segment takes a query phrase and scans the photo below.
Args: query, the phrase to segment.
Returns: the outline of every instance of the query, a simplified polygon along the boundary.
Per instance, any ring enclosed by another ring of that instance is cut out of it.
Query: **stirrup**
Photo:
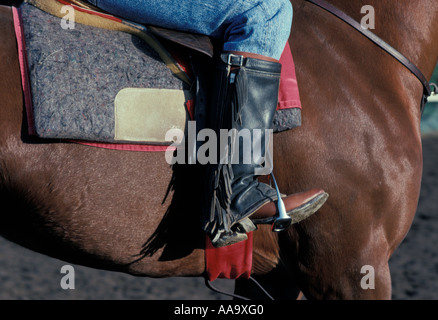
[[[272,231],[275,232],[280,232],[286,230],[292,223],[292,218],[287,214],[285,206],[283,201],[274,175],[271,171],[271,176],[273,180],[275,189],[276,189],[278,199],[277,203],[278,213],[273,219],[274,219],[272,226]]]
[[[270,175],[272,178],[277,195],[278,200],[277,202],[278,214],[273,217],[272,230],[274,232],[280,232],[286,230],[292,223],[292,218],[287,214],[285,206],[281,196],[273,171],[273,167]],[[273,160],[269,150],[266,150],[266,154],[268,162],[273,166]]]

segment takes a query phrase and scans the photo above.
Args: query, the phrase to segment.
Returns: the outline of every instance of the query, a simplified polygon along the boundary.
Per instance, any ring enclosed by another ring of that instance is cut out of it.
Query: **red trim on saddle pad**
[[[12,7],[13,18],[14,24],[15,33],[17,41],[18,53],[22,85],[23,92],[28,126],[28,131],[30,135],[34,135],[35,131],[33,119],[32,106],[32,97],[30,87],[30,82],[28,72],[28,64],[26,52],[26,47],[24,37],[24,33],[22,27],[22,23],[21,16],[18,9],[16,7]]]
[[[286,46],[279,61],[282,65],[282,69],[280,79],[279,97],[277,109],[279,110],[283,109],[296,108],[302,108],[301,103],[294,62],[291,50],[289,44],[286,44]]]
[[[75,140],[70,140],[70,142],[87,146],[106,149],[111,150],[124,151],[147,152],[162,152],[169,151],[169,152],[173,151],[177,148],[175,147],[159,145],[135,144],[130,144],[122,143],[124,144],[114,143],[102,143],[85,141]]]
[[[205,245],[205,255],[207,279],[213,281],[219,278],[224,279],[233,279],[242,278],[249,279],[251,274],[252,264],[253,233],[248,233],[248,240],[224,247],[218,248],[213,247],[208,236],[206,234]]]

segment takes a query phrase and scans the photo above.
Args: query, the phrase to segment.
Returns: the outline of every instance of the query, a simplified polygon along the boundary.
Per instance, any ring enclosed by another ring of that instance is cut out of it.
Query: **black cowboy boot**
[[[222,128],[234,131],[224,148],[218,150],[221,156],[219,165],[212,164],[208,167],[207,182],[207,212],[202,222],[204,230],[209,234],[213,245],[219,247],[229,245],[247,239],[246,233],[255,230],[255,226],[248,218],[259,210],[260,215],[274,215],[276,210],[272,203],[278,199],[278,192],[270,186],[257,180],[258,170],[264,171],[263,162],[267,163],[266,156],[273,118],[277,107],[281,65],[277,62],[250,57],[240,54],[222,53],[216,67],[216,75],[212,100],[210,107],[209,127],[214,129],[218,134]],[[318,210],[327,199],[327,194],[321,190],[312,190],[305,193],[288,196],[284,202],[288,213],[292,212],[299,217],[295,222],[304,219]],[[252,154],[243,153],[247,148],[238,141],[240,133],[243,137],[245,129],[250,134],[251,140],[250,150]],[[259,146],[260,150],[256,153],[253,146]],[[245,156],[249,156],[250,161],[245,161]]]

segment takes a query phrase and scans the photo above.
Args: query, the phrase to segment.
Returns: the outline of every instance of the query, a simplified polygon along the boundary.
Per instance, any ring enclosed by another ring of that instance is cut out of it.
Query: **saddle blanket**
[[[174,75],[161,60],[158,54],[142,40],[128,33],[102,29],[76,23],[74,29],[62,29],[61,19],[24,2],[15,12],[14,17],[22,70],[23,82],[30,133],[43,138],[78,140],[90,145],[119,149],[122,143],[127,147],[121,150],[138,150],[132,145],[143,144],[154,145],[158,144],[167,145],[172,142],[151,140],[147,138],[151,128],[159,128],[163,133],[172,128],[184,126],[192,111],[193,102],[188,85]],[[278,108],[274,123],[274,131],[283,131],[301,125],[301,106],[293,61],[289,46],[287,46],[282,58],[283,68]],[[165,150],[150,148],[146,151]]]

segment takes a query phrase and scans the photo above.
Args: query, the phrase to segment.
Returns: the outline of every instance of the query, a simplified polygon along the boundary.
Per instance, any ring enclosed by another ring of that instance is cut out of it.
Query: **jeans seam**
[[[270,30],[270,23],[271,23],[267,13],[267,8],[265,8],[265,3],[266,2],[262,1],[258,3],[258,5],[263,13],[264,17],[265,25],[263,26],[264,28],[264,32],[262,42],[261,41],[263,52],[267,52],[267,31]]]

